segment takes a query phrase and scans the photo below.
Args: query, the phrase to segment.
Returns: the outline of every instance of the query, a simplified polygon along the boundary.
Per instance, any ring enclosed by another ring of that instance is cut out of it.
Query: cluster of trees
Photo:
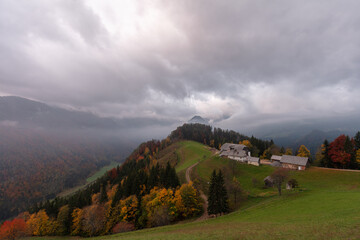
[[[273,141],[266,141],[259,139],[255,138],[254,136],[250,137],[241,134],[231,130],[224,130],[217,128],[212,129],[212,127],[207,125],[201,124],[185,124],[179,127],[170,134],[170,140],[183,139],[196,141],[215,148],[220,149],[223,144],[228,142],[233,143],[238,143],[241,141],[248,140],[251,144],[250,148],[252,156],[258,156],[262,155],[265,150],[274,144]]]
[[[168,224],[174,221],[179,220],[198,215],[202,210],[202,203],[197,190],[189,183],[175,189],[154,187],[149,193],[144,195],[139,199],[136,195],[132,195],[126,198],[120,200],[116,203],[113,202],[115,187],[106,192],[108,200],[101,202],[102,193],[97,193],[92,196],[92,204],[83,208],[76,208],[72,209],[69,205],[62,206],[59,211],[56,218],[49,217],[44,209],[32,214],[26,212],[14,220],[5,222],[0,229],[0,233],[1,239],[13,239],[23,236],[67,235],[69,234],[79,236],[94,236],[133,230],[139,228],[159,226]]]
[[[351,138],[345,135],[341,135],[334,140],[334,141],[330,143],[326,140],[324,142],[321,147],[316,156],[320,166],[324,167],[333,168],[360,169],[360,132],[357,132],[355,136]]]
[[[221,214],[229,212],[229,208],[228,197],[226,188],[224,184],[225,184],[224,178],[220,169],[218,173],[218,175],[215,170],[214,170],[211,177],[210,182],[208,198],[208,214]]]
[[[141,144],[127,159],[124,164],[111,170],[92,184],[70,196],[47,201],[34,205],[28,212],[17,218],[26,221],[26,234],[35,236],[52,235],[69,235],[92,236],[143,228],[163,225],[200,214],[202,210],[201,198],[192,183],[180,185],[179,180],[174,168],[168,163],[161,165],[157,159],[158,152],[170,145],[172,141],[168,138],[161,141],[154,140]]]
[[[260,157],[262,159],[270,159],[272,155],[294,155],[294,154],[291,148],[287,148],[281,147],[281,148],[274,144],[273,144],[268,148],[266,149]],[[304,157],[308,157],[311,161],[311,155],[310,151],[305,145],[301,145],[297,151],[295,153],[296,156]]]

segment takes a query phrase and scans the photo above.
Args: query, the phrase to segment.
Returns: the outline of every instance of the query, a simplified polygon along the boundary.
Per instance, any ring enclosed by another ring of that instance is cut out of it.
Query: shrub
[[[135,230],[135,225],[132,223],[124,222],[120,222],[118,223],[113,227],[112,232],[114,233],[118,233],[127,232]]]

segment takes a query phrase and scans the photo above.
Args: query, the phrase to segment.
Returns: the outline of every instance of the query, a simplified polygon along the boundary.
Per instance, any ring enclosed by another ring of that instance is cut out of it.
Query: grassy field
[[[118,166],[119,165],[121,165],[121,163],[116,162],[112,162],[108,165],[103,167],[98,171],[88,178],[86,179],[87,183],[90,183],[94,181],[98,178],[102,176],[108,171]]]
[[[222,169],[232,176],[233,173],[248,197],[242,200],[240,209],[230,214],[217,218],[199,222],[180,223],[168,226],[114,235],[97,237],[93,239],[194,239],[299,239],[360,239],[360,172],[345,172],[314,168],[310,168],[305,171],[291,171],[291,178],[295,178],[299,183],[299,190],[283,190],[283,196],[278,196],[275,189],[265,189],[254,183],[253,179],[260,181],[272,172],[273,168],[269,166],[251,166],[243,164],[237,164],[233,166],[231,160],[222,159],[215,156],[203,145],[192,142],[182,142],[177,149],[180,159],[176,170],[180,173],[197,161],[201,161],[194,172],[194,176],[200,178],[202,184],[206,184],[213,169]],[[69,238],[49,238],[31,238],[31,240],[40,239],[71,239]]]
[[[180,146],[177,151],[178,155],[179,155],[181,160],[180,161],[176,166],[176,171],[179,172],[186,170],[189,167],[197,162],[199,162],[207,159],[211,156],[211,152],[208,148],[201,144],[196,142],[190,141],[187,141],[183,142],[179,142]]]
[[[58,194],[59,197],[63,197],[74,193],[79,190],[85,187],[89,184],[96,180],[98,178],[104,175],[106,172],[119,165],[121,165],[121,163],[116,162],[112,162],[108,165],[103,167],[88,178],[86,179],[86,183],[82,185],[77,186],[70,189],[68,189]]]

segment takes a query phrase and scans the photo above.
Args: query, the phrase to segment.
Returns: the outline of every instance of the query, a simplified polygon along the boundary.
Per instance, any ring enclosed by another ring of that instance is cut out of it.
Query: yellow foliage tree
[[[151,190],[149,194],[144,196],[142,202],[143,216],[141,217],[148,219],[148,226],[156,226],[159,219],[159,217],[166,218],[166,222],[172,220],[176,218],[178,213],[175,205],[175,201],[174,194],[173,190],[164,188],[160,189],[156,187]]]
[[[175,206],[180,215],[185,218],[188,217],[192,217],[197,215],[201,212],[202,208],[202,205],[201,200],[199,194],[195,188],[193,187],[193,183],[191,182],[188,184],[183,184],[175,193]]]
[[[297,156],[302,157],[310,157],[310,152],[306,147],[305,145],[301,145],[298,152]]]
[[[293,152],[291,148],[286,148],[285,153],[285,155],[293,155]]]
[[[147,146],[144,151],[144,154],[142,155],[147,156],[150,152],[150,150]]]
[[[115,184],[107,193],[108,199],[113,199],[115,195],[117,188],[118,188],[118,184]]]
[[[250,141],[248,140],[245,140],[241,141],[238,143],[246,146],[251,149],[252,147],[252,145]]]
[[[92,200],[90,201],[94,204],[99,204],[100,202],[100,193],[96,193],[92,195]]]
[[[360,163],[360,150],[359,148],[356,152],[356,159],[357,163]]]
[[[55,222],[50,220],[48,216],[45,211],[46,210],[41,210],[37,213],[35,213],[31,215],[29,220],[27,221],[27,225],[31,235],[38,236],[42,236],[49,235],[54,233],[54,229],[56,229]]]
[[[113,227],[118,223],[122,221],[130,222],[133,223],[135,222],[135,218],[136,212],[138,209],[138,201],[137,196],[133,195],[123,200],[120,200],[117,205],[109,209],[108,213],[107,214],[107,221],[105,229],[105,232],[110,232]]]
[[[72,211],[72,216],[73,222],[72,220],[72,225],[71,230],[72,228],[71,235],[77,236],[76,235],[81,235],[82,224],[83,214],[83,210],[78,208],[77,208]]]

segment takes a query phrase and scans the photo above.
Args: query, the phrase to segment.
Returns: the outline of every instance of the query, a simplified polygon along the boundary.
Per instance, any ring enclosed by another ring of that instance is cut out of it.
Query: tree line
[[[325,140],[322,145],[318,152],[316,157],[318,161],[319,166],[323,167],[332,168],[360,169],[360,131],[353,137],[345,135],[341,135],[333,141],[329,143],[328,140]]]

